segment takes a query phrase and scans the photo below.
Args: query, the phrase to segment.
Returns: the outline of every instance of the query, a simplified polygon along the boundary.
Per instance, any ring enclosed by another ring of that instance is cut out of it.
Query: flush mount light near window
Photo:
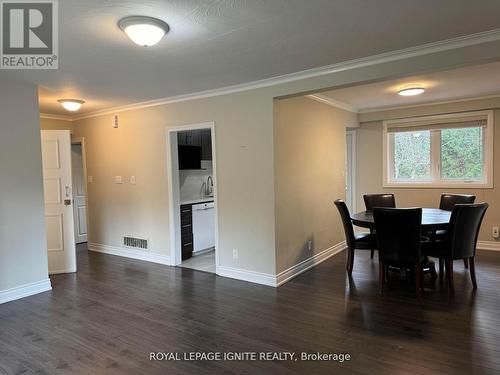
[[[73,112],[78,111],[82,106],[85,102],[85,101],[77,99],[61,99],[57,101],[67,110]]]
[[[409,84],[411,85],[406,85],[400,88],[398,92],[399,96],[412,96],[419,95],[423,93],[424,93],[425,89],[422,85],[416,84]]]
[[[143,16],[131,16],[121,19],[118,23],[119,28],[135,43],[141,46],[148,47],[155,45],[160,41],[169,30],[168,24],[161,20],[155,18]]]

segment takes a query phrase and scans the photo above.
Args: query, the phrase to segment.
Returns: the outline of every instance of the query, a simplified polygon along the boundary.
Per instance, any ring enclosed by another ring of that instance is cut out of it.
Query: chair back
[[[440,209],[448,211],[452,211],[456,204],[470,204],[474,203],[476,197],[475,195],[457,194],[453,194],[445,193],[441,195],[440,204]]]
[[[339,199],[334,202],[334,203],[338,210],[340,214],[342,221],[344,229],[346,240],[347,245],[349,249],[354,249],[355,240],[354,231],[353,227],[348,208],[344,201]]]
[[[396,206],[394,194],[366,194],[362,197],[364,198],[365,206],[367,211],[372,211],[376,207],[391,208],[395,208]]]
[[[415,263],[420,257],[420,251],[422,208],[374,208],[373,212],[378,245],[379,257],[384,263]]]
[[[459,204],[455,205],[450,218],[449,243],[449,248],[452,254],[448,254],[451,259],[460,259],[469,258],[475,256],[477,240],[481,224],[488,207],[488,203],[481,203],[477,204]]]

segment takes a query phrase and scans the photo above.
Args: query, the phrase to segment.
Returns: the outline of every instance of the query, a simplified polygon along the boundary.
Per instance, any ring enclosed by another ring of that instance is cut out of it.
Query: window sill
[[[387,182],[383,184],[384,188],[421,189],[479,189],[493,189],[494,187],[493,183],[473,183],[475,182],[467,183],[461,182],[453,183],[445,182],[441,183],[431,182],[415,182],[417,183],[409,182]]]

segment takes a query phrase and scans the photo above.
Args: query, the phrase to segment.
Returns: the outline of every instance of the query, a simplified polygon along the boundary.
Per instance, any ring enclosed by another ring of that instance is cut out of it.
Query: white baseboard
[[[478,241],[477,244],[477,249],[480,250],[496,251],[500,251],[500,242],[494,241]]]
[[[276,275],[258,272],[237,268],[221,266],[217,267],[217,275],[221,276],[264,285],[276,287],[283,284],[302,273],[324,261],[334,255],[342,251],[346,248],[346,244],[344,240],[343,242],[333,246],[303,261]],[[93,243],[89,243],[87,248],[91,251],[120,256],[162,264],[172,266],[172,258],[169,256],[144,251]]]
[[[346,249],[346,242],[344,241],[327,249],[283,271],[277,274],[276,279],[276,286],[280,286],[288,281],[313,267],[317,265],[331,257]]]
[[[33,295],[44,292],[52,290],[50,279],[47,279],[27,284],[1,291],[0,292],[0,304],[15,300]]]
[[[344,241],[327,249],[303,261],[276,275],[262,273],[229,267],[219,266],[217,270],[217,275],[260,284],[275,287],[282,285],[288,281],[342,251],[346,249],[346,242]]]
[[[137,249],[128,249],[130,248],[112,246],[94,243],[88,243],[88,250],[112,255],[121,256],[129,258],[141,260],[166,265],[172,265],[172,260],[170,256],[165,255]]]
[[[223,266],[219,266],[217,269],[217,275],[221,276],[241,280],[274,287],[276,286],[276,278],[274,275],[241,269]]]

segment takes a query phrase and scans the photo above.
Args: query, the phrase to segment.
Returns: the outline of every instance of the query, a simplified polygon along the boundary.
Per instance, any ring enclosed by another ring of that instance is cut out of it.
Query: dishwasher
[[[194,253],[206,250],[215,247],[215,206],[214,202],[209,202],[207,203],[196,204],[192,206],[193,243],[194,246],[193,251]]]

